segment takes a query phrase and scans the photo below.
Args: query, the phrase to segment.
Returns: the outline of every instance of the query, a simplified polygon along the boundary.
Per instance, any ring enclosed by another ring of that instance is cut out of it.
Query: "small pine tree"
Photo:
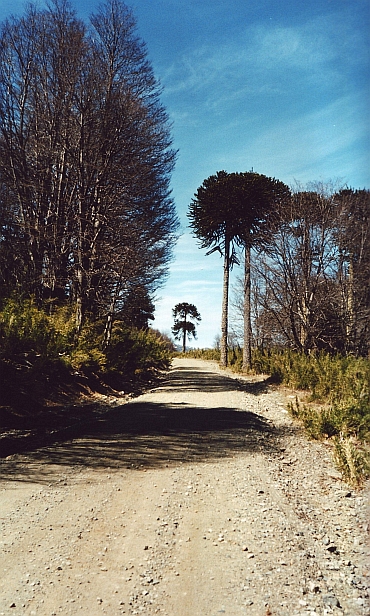
[[[176,340],[182,339],[182,350],[184,354],[186,351],[186,336],[196,338],[196,331],[195,324],[187,319],[192,319],[198,322],[202,319],[195,305],[184,302],[176,305],[173,310],[173,316],[175,320],[174,326],[172,328],[172,332]]]

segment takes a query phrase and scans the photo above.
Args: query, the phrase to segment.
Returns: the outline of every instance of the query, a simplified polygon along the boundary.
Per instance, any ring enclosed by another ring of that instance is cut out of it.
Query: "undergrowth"
[[[18,402],[24,404],[25,396],[42,403],[75,375],[92,376],[97,377],[109,386],[119,390],[124,390],[128,384],[149,378],[154,372],[168,368],[171,360],[171,353],[163,339],[151,330],[138,330],[118,322],[114,323],[110,344],[104,348],[104,322],[86,322],[78,338],[76,336],[72,309],[66,306],[49,310],[41,310],[32,299],[23,301],[9,300],[4,303],[0,313],[0,366],[1,394],[0,405],[11,406]]]
[[[301,403],[297,397],[295,403],[290,403],[288,409],[292,416],[300,420],[311,438],[319,440],[329,439],[333,445],[334,459],[345,480],[359,487],[365,478],[370,476],[370,360],[363,358],[356,358],[352,356],[331,355],[324,353],[308,355],[288,350],[270,350],[253,350],[253,373],[270,375],[270,381],[281,384],[291,389],[306,392],[305,403]],[[242,348],[229,349],[229,367],[236,372],[242,372]],[[207,359],[219,359],[219,352],[214,350],[198,351],[191,356]]]
[[[138,330],[118,321],[114,324],[109,345],[104,347],[104,322],[86,322],[82,331],[76,340],[72,309],[66,306],[51,310],[41,310],[32,299],[24,301],[7,300],[0,311],[0,366],[2,398],[0,404],[12,405],[12,395],[20,392],[42,401],[61,383],[67,380],[73,372],[97,375],[110,386],[122,391],[128,382],[147,378],[155,372],[169,367],[172,354],[165,341],[153,330]],[[309,392],[305,404],[298,401],[289,405],[289,412],[302,422],[310,437],[316,439],[332,439],[335,460],[345,479],[358,486],[370,473],[370,360],[348,356],[321,354],[305,355],[291,351],[255,350],[253,354],[253,373],[269,374],[271,380],[295,390]],[[189,357],[220,361],[220,352],[216,349],[197,349],[186,352]],[[229,367],[239,373],[242,369],[242,349],[234,348],[229,351]]]
[[[318,440],[331,439],[334,450],[334,459],[345,480],[354,485],[360,485],[370,474],[370,360],[340,355],[332,356],[324,353],[309,355],[302,354],[291,351],[255,351],[253,368],[258,372],[271,374],[281,383],[292,389],[307,391],[309,395],[306,404],[301,404],[296,397],[295,404],[290,403],[288,411],[301,421],[310,437]]]
[[[194,358],[199,359],[209,360],[220,361],[220,351],[217,349],[190,349],[192,350],[186,351],[185,355],[182,353],[177,353],[177,357],[185,357],[185,356]]]

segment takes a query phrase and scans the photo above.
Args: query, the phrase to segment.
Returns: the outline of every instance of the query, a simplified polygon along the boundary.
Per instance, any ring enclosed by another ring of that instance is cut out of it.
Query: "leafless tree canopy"
[[[30,5],[22,18],[11,18],[0,26],[0,284],[5,295],[17,290],[33,295],[40,301],[49,298],[69,301],[76,306],[76,324],[78,329],[87,311],[94,316],[111,315],[120,310],[135,289],[141,289],[150,295],[165,275],[178,224],[169,187],[170,176],[175,161],[167,115],[160,101],[160,89],[147,58],[145,44],[137,37],[135,20],[131,12],[121,0],[108,0],[91,18],[89,26],[79,20],[67,1],[56,0],[44,11]]]
[[[279,222],[268,246],[262,251],[253,253],[252,264],[254,284],[252,292],[254,345],[262,347],[275,346],[289,347],[306,352],[313,350],[337,351],[367,356],[370,345],[370,191],[347,189],[335,192],[330,186],[313,185],[306,188],[298,186],[291,197],[280,209]],[[242,280],[235,289],[234,307],[236,315],[241,319]]]

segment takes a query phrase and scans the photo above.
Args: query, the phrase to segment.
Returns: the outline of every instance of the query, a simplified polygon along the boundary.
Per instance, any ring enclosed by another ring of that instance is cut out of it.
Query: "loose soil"
[[[54,616],[59,614],[106,615],[233,616],[289,616],[337,614],[352,616],[366,616],[370,613],[369,594],[370,565],[368,546],[368,486],[356,493],[343,483],[333,466],[329,444],[308,441],[286,410],[290,394],[272,386],[262,378],[242,377],[220,370],[216,363],[190,359],[175,359],[168,374],[158,387],[128,402],[113,398],[99,414],[74,425],[67,439],[40,448],[7,456],[0,465],[0,497],[1,539],[0,615]]]

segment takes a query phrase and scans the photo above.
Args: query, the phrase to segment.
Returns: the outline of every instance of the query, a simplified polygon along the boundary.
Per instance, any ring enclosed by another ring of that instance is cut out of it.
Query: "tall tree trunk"
[[[230,259],[230,240],[226,236],[225,241],[224,270],[223,277],[223,288],[222,311],[221,325],[220,362],[223,367],[227,367],[228,363],[228,305],[229,283]]]
[[[83,299],[82,295],[83,277],[81,268],[78,268],[76,279],[76,295],[75,318],[75,324],[76,336],[79,336],[82,328],[83,312]]]
[[[83,267],[83,238],[82,215],[82,208],[81,199],[79,199],[79,209],[76,224],[77,237],[76,262],[75,287],[75,297],[76,305],[75,322],[76,336],[78,337],[81,332],[82,326],[84,306],[84,283],[85,273]]]
[[[183,332],[183,347],[182,351],[185,355],[186,349],[186,314],[185,312],[184,320],[185,322]]]
[[[346,312],[347,312],[346,327],[346,344],[347,352],[353,351],[354,345],[354,325],[355,321],[354,302],[354,277],[353,256],[352,252],[349,257],[348,276],[348,286]]]
[[[119,291],[122,279],[122,271],[115,285],[111,303],[107,316],[104,333],[103,340],[103,349],[109,346],[111,339],[113,325],[114,321],[114,317],[117,299],[118,299]]]
[[[300,331],[299,338],[301,350],[306,353],[308,349],[308,333],[309,325],[308,321],[309,315],[309,311],[305,292],[304,292],[301,299],[299,303],[299,307],[298,311],[300,319]]]
[[[245,261],[244,284],[244,333],[243,356],[243,370],[250,370],[252,361],[251,360],[251,266],[251,250],[249,246],[245,248]]]

